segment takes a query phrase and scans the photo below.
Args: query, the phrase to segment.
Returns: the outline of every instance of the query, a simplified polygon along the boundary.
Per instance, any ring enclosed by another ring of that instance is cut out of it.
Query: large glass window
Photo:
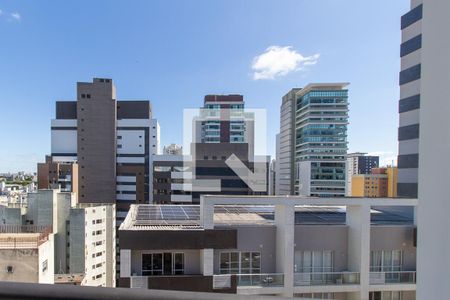
[[[294,268],[294,272],[305,273],[312,273],[333,272],[333,252],[329,250],[325,250],[323,251],[296,251],[295,253]]]
[[[381,250],[379,251],[371,251],[371,272],[396,272],[402,270],[402,250]]]
[[[399,291],[384,291],[382,292],[371,292],[369,295],[369,299],[372,300],[401,300],[402,298],[402,293]]]
[[[184,274],[184,253],[172,253],[168,252],[166,253],[150,253],[142,254],[142,276],[172,275],[180,275]]]
[[[220,255],[220,274],[257,274],[261,273],[261,256],[260,252],[222,252]]]

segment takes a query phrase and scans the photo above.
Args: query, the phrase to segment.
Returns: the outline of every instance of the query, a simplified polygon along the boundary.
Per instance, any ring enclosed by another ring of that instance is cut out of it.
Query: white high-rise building
[[[448,32],[450,27],[450,0],[412,0],[410,11],[402,17],[402,70],[400,74],[401,92],[400,109],[398,194],[402,195],[406,191],[413,192],[418,180],[417,237],[418,244],[417,251],[418,282],[417,287],[417,300],[440,299],[449,299],[450,277],[448,273],[450,265],[449,251],[450,247],[450,200],[448,186],[450,175],[450,136],[449,132],[450,124],[450,36]]]
[[[279,166],[278,195],[296,195],[326,197],[336,197],[345,196],[345,167],[347,148],[348,98],[347,83],[325,83],[321,84],[310,84],[302,89],[293,89],[283,97],[281,110],[280,134],[277,143],[277,158]]]

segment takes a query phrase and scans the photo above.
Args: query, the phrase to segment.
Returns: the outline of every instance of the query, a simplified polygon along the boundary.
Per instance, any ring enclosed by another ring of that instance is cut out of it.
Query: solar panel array
[[[177,225],[200,226],[200,205],[138,205],[136,213],[133,220],[135,226],[156,225]],[[296,224],[345,224],[346,218],[345,208],[339,207],[326,207],[296,206],[295,221]],[[253,206],[217,205],[215,208],[215,213],[226,214],[257,214],[267,220],[274,220],[274,206]],[[372,223],[380,224],[387,223],[411,223],[412,218],[402,213],[379,210],[372,212]]]
[[[138,226],[149,225],[168,225],[172,224],[193,225],[198,225],[200,218],[200,213],[199,206],[191,205],[185,205],[181,206],[175,205],[138,205],[135,217],[135,221],[134,225]]]

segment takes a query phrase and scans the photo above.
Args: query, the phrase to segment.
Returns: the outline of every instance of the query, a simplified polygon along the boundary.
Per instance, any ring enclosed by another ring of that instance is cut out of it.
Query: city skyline
[[[0,50],[0,55],[10,59],[0,62],[3,71],[0,75],[0,98],[4,104],[1,125],[4,130],[3,138],[8,142],[0,151],[0,172],[17,171],[36,171],[36,163],[50,151],[49,119],[54,118],[54,103],[59,100],[73,100],[74,82],[89,80],[93,77],[113,78],[118,88],[118,98],[149,99],[152,103],[154,114],[161,124],[161,146],[182,142],[182,113],[184,108],[197,108],[206,94],[243,94],[248,108],[266,108],[270,113],[268,117],[268,152],[275,158],[275,136],[279,129],[279,110],[282,96],[293,87],[302,87],[311,82],[349,82],[350,123],[349,128],[349,152],[362,151],[381,156],[381,165],[389,162],[397,156],[397,134],[391,129],[398,127],[398,86],[400,27],[399,16],[408,10],[408,1],[386,4],[392,8],[383,12],[383,23],[376,22],[379,3],[360,3],[355,0],[337,4],[327,0],[320,3],[286,1],[286,6],[261,1],[241,3],[232,2],[205,5],[199,2],[185,4],[178,2],[183,8],[177,11],[169,10],[170,4],[157,2],[110,5],[104,2],[95,3],[90,10],[81,12],[77,4],[59,5],[23,3],[2,3],[0,19],[0,32],[7,43]],[[17,80],[27,81],[28,88],[17,90],[12,83]],[[131,24],[119,24],[116,20],[120,17]],[[77,17],[86,20],[83,26],[78,26]],[[52,10],[55,18],[43,18]],[[312,26],[319,18],[322,26]],[[210,22],[205,30],[204,21]],[[355,22],[366,26],[353,26]],[[88,46],[80,48],[80,42]]]

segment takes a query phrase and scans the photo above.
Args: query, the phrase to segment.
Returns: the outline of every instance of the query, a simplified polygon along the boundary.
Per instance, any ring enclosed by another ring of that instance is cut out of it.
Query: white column
[[[348,267],[349,271],[360,272],[360,285],[361,287],[360,294],[354,293],[349,297],[354,297],[354,299],[363,300],[369,300],[370,250],[370,205],[361,203],[361,205],[347,206],[346,221],[348,228]]]
[[[205,199],[205,196],[201,195],[200,198],[200,222],[204,229],[213,229],[214,227],[214,206],[212,203],[208,203],[208,199]]]
[[[213,269],[214,263],[214,253],[213,249],[202,249],[204,250],[200,250],[200,256],[201,270],[203,275],[206,276],[212,276],[214,273],[214,267]]]
[[[127,278],[131,276],[131,250],[127,249],[121,249],[120,252],[120,277],[125,278]]]
[[[287,205],[283,204],[281,205],[276,205],[275,208],[276,241],[276,273],[284,273],[284,291],[282,296],[289,297],[293,297],[294,277],[294,232],[295,214],[294,205]]]

